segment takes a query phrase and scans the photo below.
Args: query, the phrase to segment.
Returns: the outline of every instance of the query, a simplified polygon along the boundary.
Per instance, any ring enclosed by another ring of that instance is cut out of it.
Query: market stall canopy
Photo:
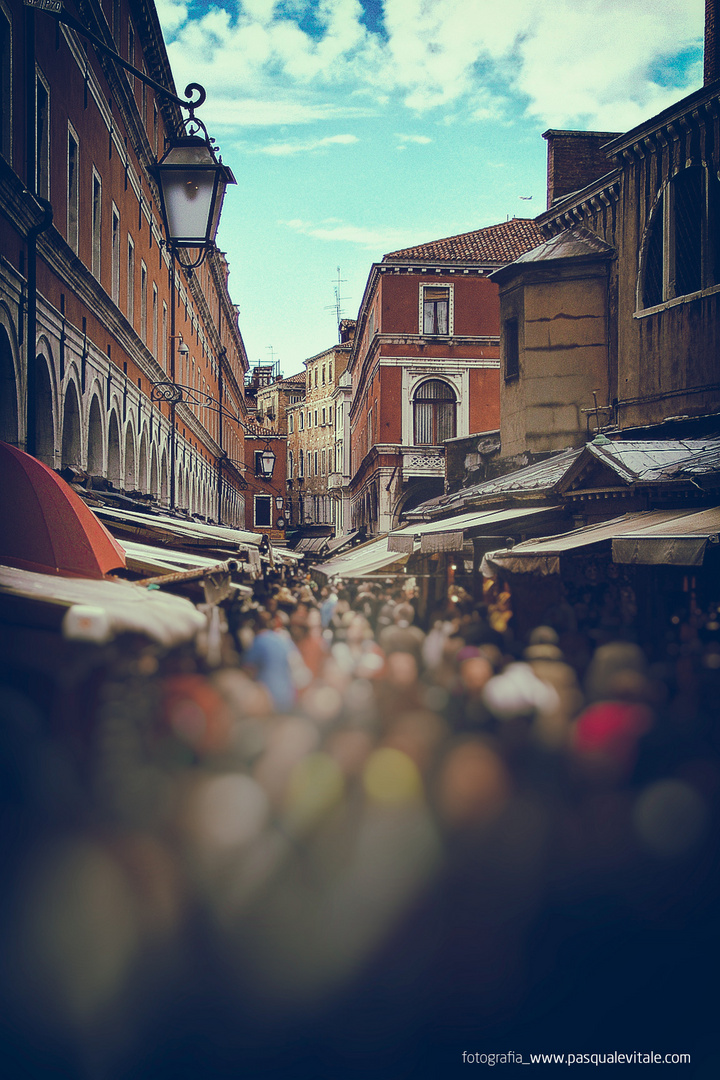
[[[328,536],[301,537],[296,544],[294,550],[302,554],[310,552],[321,554],[327,546],[331,538]]]
[[[586,445],[559,482],[557,489],[562,495],[582,495],[589,491],[617,491],[619,484],[626,488],[680,488],[697,490],[699,485],[709,488],[717,485],[720,474],[720,438],[693,439],[611,440],[601,435]]]
[[[466,539],[471,539],[478,534],[493,534],[497,531],[499,537],[519,526],[526,519],[535,526],[563,515],[563,508],[559,506],[544,507],[519,507],[491,510],[477,510],[454,516],[426,522],[414,522],[390,534],[390,550],[412,552],[414,548],[414,540],[419,538],[421,553],[441,551],[460,551]]]
[[[31,622],[35,619],[46,625],[50,614],[59,621],[65,638],[103,644],[124,633],[140,634],[166,647],[171,647],[192,640],[207,624],[206,617],[189,601],[181,597],[121,581],[102,581],[47,575],[0,565],[0,605],[13,605],[16,615],[23,604],[23,613]]]
[[[160,514],[147,514],[98,506],[94,512],[107,523],[112,529],[128,536],[134,536],[139,540],[147,539],[159,541],[163,544],[181,542],[186,546],[224,548],[236,552],[243,547],[259,548],[262,538],[260,534],[223,526],[216,526]]]
[[[162,576],[163,574],[172,575],[178,572],[193,570],[211,570],[217,567],[217,560],[195,553],[191,554],[134,542],[126,541],[125,546],[128,569],[149,576],[153,575]],[[252,591],[248,586],[233,584],[233,590],[244,595],[251,595]]]
[[[312,567],[313,572],[317,572],[328,578],[356,579],[370,575],[382,570],[391,573],[396,570],[400,573],[409,555],[390,551],[388,544],[388,536],[386,535],[353,548],[350,552]]]
[[[351,531],[349,533],[335,537],[329,540],[325,551],[329,555],[338,553],[343,548],[354,543],[354,542],[360,535],[359,531]]]
[[[0,505],[3,509],[0,521],[0,560],[22,569],[39,573],[97,579],[126,565],[124,549],[66,482],[41,461],[6,443],[0,443]]]
[[[302,558],[302,554],[287,548],[273,545],[272,548],[273,559],[283,564],[290,566],[296,566]]]
[[[709,543],[717,545],[720,532],[720,506],[682,515],[671,521],[647,526],[638,532],[612,539],[612,554],[614,563],[651,565],[662,564],[693,566],[702,566]]]
[[[496,572],[552,574],[560,573],[560,555],[607,541],[611,542],[614,562],[681,565],[702,565],[707,544],[716,542],[720,525],[720,507],[702,510],[675,511],[648,511],[633,513],[556,536],[527,541],[511,549],[492,552],[485,556],[481,570],[487,576],[494,576]]]
[[[477,506],[477,512],[482,512],[480,505],[484,502],[518,499],[529,500],[552,499],[556,498],[558,486],[582,452],[582,447],[558,452],[542,460],[513,471],[429,500],[408,511],[404,516],[409,521],[424,521],[428,518],[445,518],[450,514],[465,511],[471,506]]]

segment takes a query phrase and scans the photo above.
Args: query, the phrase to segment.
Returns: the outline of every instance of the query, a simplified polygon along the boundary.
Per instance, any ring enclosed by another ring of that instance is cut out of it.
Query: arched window
[[[689,166],[676,174],[665,188],[657,202],[646,233],[643,252],[640,304],[643,308],[652,307],[674,298],[689,295],[720,282],[720,245],[716,240],[720,209],[720,185],[716,177],[703,166]]]
[[[446,440],[454,437],[456,433],[456,396],[450,385],[440,380],[434,379],[422,383],[416,391],[413,404],[414,420],[414,444],[419,445],[440,445]]]

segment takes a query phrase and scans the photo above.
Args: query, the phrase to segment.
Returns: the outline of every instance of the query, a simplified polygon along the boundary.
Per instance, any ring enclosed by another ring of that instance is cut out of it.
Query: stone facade
[[[168,250],[163,244],[157,187],[152,170],[166,137],[180,130],[180,108],[91,48],[73,30],[15,0],[0,5],[2,101],[7,104],[0,128],[0,406],[0,437],[29,451],[50,465],[102,477],[118,489],[147,495],[199,515],[238,524],[245,520],[242,480],[244,401],[242,384],[247,361],[236,310],[228,295],[228,264],[216,251],[194,272],[176,268],[174,289]],[[97,0],[88,0],[85,18],[93,30],[161,84],[171,85],[171,74],[154,4],[140,0],[124,0],[105,9]],[[183,395],[175,408],[175,475],[170,476],[172,410],[167,397],[173,382]],[[36,70],[27,95],[26,44],[33,27]]]
[[[672,417],[700,420],[717,414],[720,404],[717,358],[720,348],[720,85],[716,80],[631,131],[608,142],[604,148],[608,168],[600,179],[558,201],[536,220],[551,240],[493,276],[500,284],[503,339],[505,371],[502,386],[502,454],[510,456],[521,451],[544,452],[578,444],[598,427],[618,431],[660,424]],[[516,350],[517,371],[511,370]]]
[[[350,330],[346,340],[304,361],[306,385],[304,401],[287,407],[289,501],[290,520],[295,529],[310,526],[323,526],[334,531],[338,521],[336,492],[329,486],[329,479],[336,471],[336,406],[335,393],[339,382],[347,367],[351,345]]]
[[[488,274],[536,245],[543,236],[533,222],[517,218],[510,222],[387,255],[371,271],[359,313],[358,328],[349,364],[354,388],[350,416],[352,450],[350,492],[352,508],[351,527],[374,535],[395,528],[403,512],[443,492],[445,484],[445,441],[499,427],[499,308],[497,287]]]

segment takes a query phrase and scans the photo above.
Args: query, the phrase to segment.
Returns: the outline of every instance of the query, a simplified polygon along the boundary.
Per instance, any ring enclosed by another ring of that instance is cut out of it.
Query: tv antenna
[[[337,279],[334,284],[334,288],[335,300],[334,304],[327,306],[325,310],[330,310],[334,309],[336,313],[336,319],[338,330],[338,338],[340,335],[340,323],[343,316],[342,305],[342,301],[348,299],[348,297],[341,296],[341,285],[346,283],[346,279],[341,279],[341,269],[337,266]]]

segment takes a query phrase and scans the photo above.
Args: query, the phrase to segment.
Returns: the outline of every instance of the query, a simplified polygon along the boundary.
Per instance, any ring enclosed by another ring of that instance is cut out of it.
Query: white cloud
[[[408,230],[390,226],[383,228],[352,225],[335,218],[330,218],[317,222],[312,222],[299,219],[284,220],[278,223],[297,233],[312,238],[335,243],[347,243],[371,250],[377,254],[398,248],[407,242]]]
[[[305,125],[328,121],[359,119],[367,116],[370,110],[340,105],[325,101],[305,102],[289,98],[261,99],[247,98],[233,99],[213,96],[208,92],[208,98],[203,108],[203,121],[213,128],[224,129]]]
[[[672,59],[698,46],[702,30],[703,0],[664,0],[660,12],[656,0],[555,0],[554,4],[514,0],[416,0],[384,0],[384,36],[366,29],[360,0],[298,0],[281,4],[271,0],[241,0],[237,14],[216,6],[194,20],[182,0],[158,0],[158,11],[170,42],[169,53],[178,84],[197,78],[208,88],[208,109],[212,97],[222,100],[226,111],[235,97],[252,119],[243,119],[240,107],[232,123],[268,125],[309,122],[327,114],[329,99],[340,110],[351,95],[370,94],[376,108],[400,102],[418,115],[432,110],[474,120],[495,119],[510,108],[512,98],[542,123],[556,126],[585,125],[620,130],[649,116],[700,84],[698,67],[672,77]],[[288,102],[288,119],[273,101],[277,94]],[[669,75],[660,77],[664,64]]]
[[[396,133],[396,137],[399,141],[400,144],[407,144],[426,145],[431,144],[433,140],[429,136],[421,135]]]
[[[156,0],[156,7],[161,24],[166,35],[171,35],[186,21],[188,14],[187,4],[180,0]]]
[[[351,145],[359,142],[358,136],[350,134],[340,134],[321,138],[291,143],[272,143],[266,146],[259,148],[257,152],[273,156],[290,156],[301,153],[311,153],[335,145]]]

